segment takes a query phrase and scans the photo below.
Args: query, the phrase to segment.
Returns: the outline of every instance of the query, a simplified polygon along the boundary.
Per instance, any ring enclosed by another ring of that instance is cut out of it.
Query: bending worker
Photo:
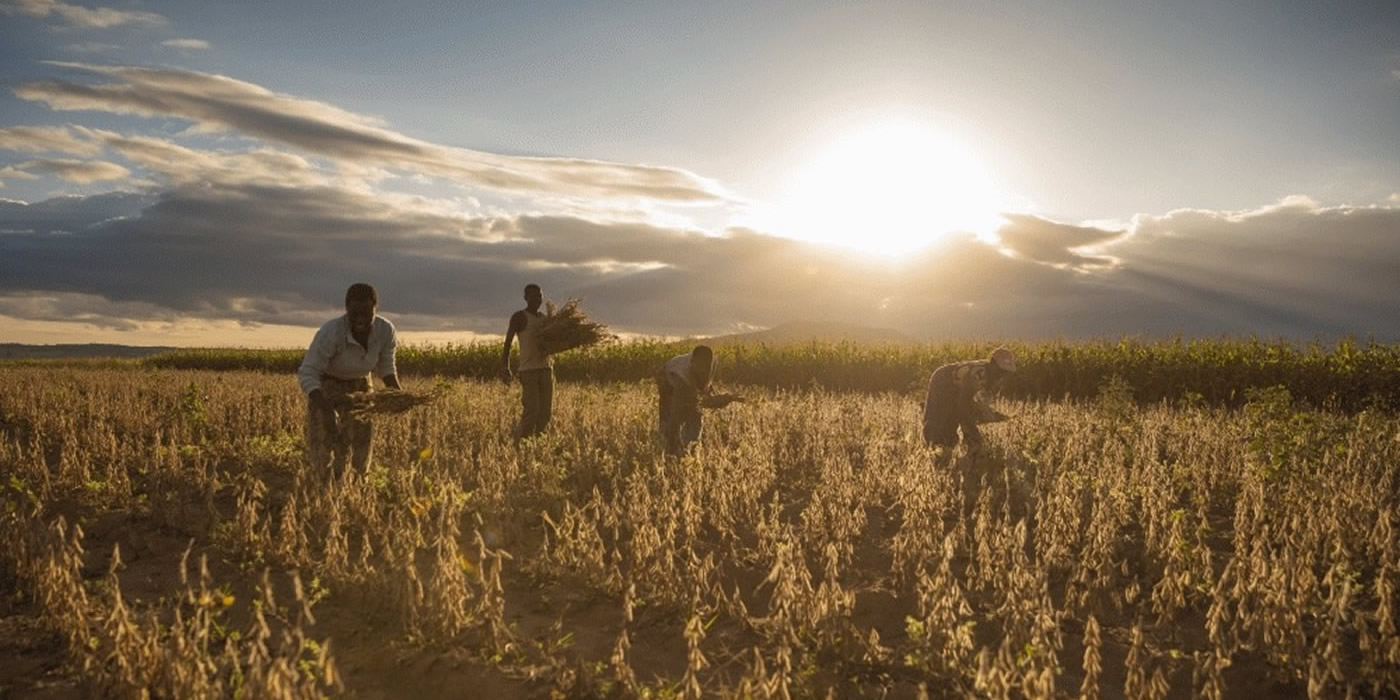
[[[987,359],[965,361],[943,365],[935,370],[931,377],[923,410],[923,434],[925,441],[931,445],[956,446],[959,440],[958,430],[961,426],[962,437],[973,451],[981,447],[982,439],[977,425],[979,413],[990,410],[985,404],[985,392],[993,388],[1008,374],[1017,371],[1013,353],[1007,348],[997,347]]]
[[[665,362],[657,377],[660,427],[667,455],[680,455],[693,443],[699,440],[702,428],[701,398],[710,392],[714,366],[713,350],[708,346],[699,344],[689,353],[676,356]]]

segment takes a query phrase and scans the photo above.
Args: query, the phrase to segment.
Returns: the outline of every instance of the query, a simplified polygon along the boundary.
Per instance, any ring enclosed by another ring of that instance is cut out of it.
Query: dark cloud
[[[515,157],[442,146],[415,139],[394,131],[373,120],[321,102],[275,93],[261,86],[223,76],[181,70],[53,62],[56,66],[104,77],[110,81],[92,84],[50,79],[18,86],[13,92],[22,99],[41,102],[56,110],[92,110],[152,117],[173,117],[188,120],[205,130],[234,130],[250,137],[292,146],[318,155],[358,164],[400,169],[509,192],[601,198],[642,198],[672,202],[704,203],[724,200],[716,185],[681,169],[569,158]]]
[[[29,319],[80,320],[105,325],[186,318],[314,326],[337,311],[346,284],[369,280],[381,288],[383,311],[407,330],[498,331],[526,282],[539,282],[555,300],[580,294],[593,314],[626,332],[702,334],[800,319],[823,319],[890,327],[918,337],[1036,338],[1142,334],[1331,336],[1342,332],[1393,337],[1393,301],[1400,293],[1400,208],[1324,208],[1299,202],[1244,213],[1182,212],[1138,219],[1129,235],[1024,220],[1012,240],[1015,257],[972,239],[957,240],[900,262],[880,261],[739,229],[720,236],[647,224],[551,216],[468,217],[397,198],[336,186],[284,187],[258,183],[181,185],[157,195],[121,194],[62,198],[32,204],[0,203],[0,314]],[[1075,259],[1072,248],[1110,243],[1117,265],[1094,269]],[[1048,232],[1033,245],[1023,240],[1031,231]]]

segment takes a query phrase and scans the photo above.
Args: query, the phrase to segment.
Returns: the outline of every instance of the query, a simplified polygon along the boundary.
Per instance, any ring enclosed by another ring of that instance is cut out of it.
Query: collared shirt
[[[352,336],[348,317],[343,315],[326,322],[316,333],[298,370],[298,381],[304,393],[308,394],[321,387],[321,376],[326,375],[342,379],[356,379],[364,377],[372,372],[379,377],[397,374],[395,357],[397,344],[394,326],[388,320],[375,315],[368,338],[368,347],[363,347]]]

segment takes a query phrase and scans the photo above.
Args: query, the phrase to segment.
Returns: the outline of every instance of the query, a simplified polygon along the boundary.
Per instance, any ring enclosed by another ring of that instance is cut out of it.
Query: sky
[[[318,325],[342,312],[345,287],[364,280],[380,289],[380,310],[410,343],[498,338],[531,281],[557,302],[579,296],[589,314],[625,334],[698,337],[803,320],[882,326],[920,339],[1259,336],[1331,341],[1345,335],[1400,341],[1400,2],[1200,1],[520,3],[242,2],[99,0],[0,0],[0,342],[283,347],[305,345]]]

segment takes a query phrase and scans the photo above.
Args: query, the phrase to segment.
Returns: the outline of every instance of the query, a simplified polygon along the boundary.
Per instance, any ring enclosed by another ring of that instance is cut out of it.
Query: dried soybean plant
[[[884,694],[980,693],[989,696],[1229,696],[1244,672],[1287,696],[1382,696],[1400,692],[1397,586],[1400,581],[1400,423],[1386,413],[1338,414],[1298,406],[1280,392],[1257,394],[1238,412],[1192,405],[1127,408],[1111,394],[1081,403],[1007,403],[1019,419],[986,426],[989,450],[934,450],[919,444],[917,407],[894,396],[805,391],[774,392],[708,415],[700,448],[682,460],[665,460],[657,446],[653,391],[645,384],[561,385],[552,432],[517,446],[508,437],[515,407],[487,386],[464,385],[379,426],[371,469],[329,484],[305,473],[300,430],[305,404],[283,376],[163,370],[153,380],[135,370],[16,368],[0,401],[0,465],[3,469],[4,562],[78,660],[108,669],[100,681],[115,691],[143,684],[191,694],[242,684],[267,697],[376,689],[374,676],[338,674],[337,653],[428,661],[449,648],[523,689],[566,688],[581,694],[878,697]],[[164,596],[137,596],[125,576],[139,553],[141,566],[196,571]],[[189,558],[114,534],[145,527],[195,542]],[[375,633],[339,636],[321,620],[348,617]],[[531,637],[518,627],[535,609],[559,623]],[[602,616],[602,644],[568,646]],[[550,601],[566,597],[588,607],[581,623]],[[267,569],[300,572],[293,585],[259,575]],[[232,565],[200,568],[195,550]]]

